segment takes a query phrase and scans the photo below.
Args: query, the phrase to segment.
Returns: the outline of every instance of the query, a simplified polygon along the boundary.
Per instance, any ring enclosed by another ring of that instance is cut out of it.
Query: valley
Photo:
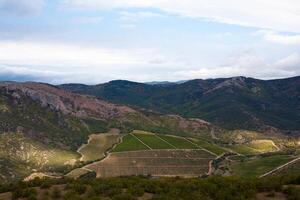
[[[231,130],[215,124],[193,116],[186,118],[176,114],[169,114],[137,107],[111,103],[98,98],[84,94],[79,94],[64,90],[59,87],[41,83],[29,83],[1,82],[0,89],[0,180],[6,184],[24,180],[23,184],[30,184],[38,180],[56,183],[60,187],[60,182],[72,180],[76,182],[102,179],[106,180],[123,178],[142,177],[146,179],[169,179],[179,177],[189,181],[194,179],[207,180],[216,176],[257,179],[268,180],[282,175],[299,174],[299,162],[298,158],[300,154],[299,138],[293,134],[289,135],[279,129],[272,128],[267,131],[240,129]]]

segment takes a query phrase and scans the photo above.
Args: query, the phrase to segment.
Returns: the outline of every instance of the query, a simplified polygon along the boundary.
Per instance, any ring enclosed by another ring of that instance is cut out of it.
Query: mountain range
[[[204,80],[200,79],[187,81],[182,83],[172,84],[147,84],[121,80],[112,81],[107,83],[96,85],[70,84],[59,85],[60,88],[80,94],[92,95],[104,100],[120,104],[141,108],[151,109],[166,114],[176,114],[190,118],[200,118],[227,129],[243,129],[261,131],[274,131],[289,134],[299,135],[300,125],[300,76],[285,79],[269,80],[261,80],[252,78],[242,77],[211,79]]]
[[[78,166],[82,166],[77,151],[80,146],[86,142],[92,133],[103,133],[113,128],[119,129],[122,134],[128,134],[135,130],[142,130],[162,134],[169,134],[190,137],[198,137],[205,138],[211,142],[231,144],[237,141],[247,141],[246,137],[258,137],[262,138],[294,136],[299,137],[300,123],[300,77],[267,81],[241,77],[223,79],[193,80],[181,83],[171,84],[148,84],[119,80],[97,85],[69,84],[59,85],[31,82],[20,83],[16,82],[0,82],[0,180],[5,181],[16,180],[23,178],[36,171],[57,172],[65,173]]]
[[[123,134],[128,133],[135,129],[151,131],[159,133],[170,133],[180,135],[209,135],[212,130],[214,134],[222,133],[221,129],[203,120],[197,119],[187,119],[174,115],[163,115],[158,113],[145,110],[138,110],[122,105],[118,105],[101,100],[91,96],[75,94],[64,90],[52,85],[40,83],[26,82],[28,83],[6,82],[0,82],[0,180],[14,180],[26,176],[35,171],[65,171],[79,164],[78,159],[77,149],[88,140],[88,136],[93,133],[107,132],[111,128],[119,128]]]

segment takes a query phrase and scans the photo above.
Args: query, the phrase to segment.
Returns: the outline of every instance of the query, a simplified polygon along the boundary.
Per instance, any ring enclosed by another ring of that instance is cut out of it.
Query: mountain
[[[300,76],[291,78],[274,80],[261,80],[244,77],[240,77],[213,79],[204,80],[200,79],[188,81],[180,84],[169,84],[165,85],[155,84],[146,84],[127,81],[112,81],[104,84],[94,85],[69,84],[61,85],[59,87],[73,92],[95,96],[101,99],[123,104],[155,110],[167,114],[178,114],[185,117],[192,117],[201,118],[212,123],[228,129],[243,129],[265,131],[273,131],[279,130],[286,134],[293,134],[300,135]]]
[[[214,134],[223,133],[221,129],[201,119],[187,119],[174,115],[163,115],[147,110],[138,110],[125,106],[109,103],[91,96],[75,94],[48,84],[27,82],[29,83],[4,82],[0,82],[0,181],[16,180],[36,171],[59,172],[65,172],[79,164],[77,149],[88,140],[88,136],[92,133],[105,132],[112,128],[117,128],[121,130],[121,133],[128,133],[135,129],[179,135],[198,135],[209,136],[212,130]]]

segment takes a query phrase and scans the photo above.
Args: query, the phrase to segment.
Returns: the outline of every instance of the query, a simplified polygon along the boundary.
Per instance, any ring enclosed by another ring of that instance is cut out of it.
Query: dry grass
[[[78,151],[82,156],[81,159],[81,161],[92,161],[101,159],[105,156],[105,152],[109,149],[115,144],[119,141],[120,135],[118,134],[113,134],[107,133],[105,134],[93,134],[89,136],[88,144],[82,146]]]

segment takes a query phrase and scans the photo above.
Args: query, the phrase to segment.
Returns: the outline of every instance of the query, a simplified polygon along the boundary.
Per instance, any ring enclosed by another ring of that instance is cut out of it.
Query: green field
[[[203,140],[191,138],[187,139],[180,137],[168,135],[156,134],[148,132],[142,131],[134,130],[130,136],[130,134],[125,136],[122,143],[117,145],[113,150],[113,152],[132,151],[145,150],[150,149],[146,146],[148,146],[152,149],[198,149],[203,148],[208,150],[218,155],[227,152],[225,149],[215,144],[209,143]]]
[[[89,139],[88,144],[85,145],[78,150],[78,151],[82,156],[81,160],[84,161],[92,161],[100,159],[104,157],[104,153],[109,149],[115,144],[117,143],[120,137],[120,135],[116,134],[93,134],[89,136]]]
[[[112,151],[113,152],[131,151],[145,150],[149,150],[149,148],[143,144],[138,140],[134,137],[132,135],[128,134],[129,135],[124,136],[122,142],[115,147]]]
[[[215,144],[209,143],[205,141],[200,139],[196,139],[192,138],[191,140],[202,148],[206,149],[218,155],[220,155],[226,152],[228,152],[227,150]]]
[[[132,133],[142,141],[153,149],[174,149],[174,147],[167,143],[162,140],[154,134],[149,133],[141,131],[135,131]]]
[[[174,146],[179,149],[199,149],[199,147],[186,140],[183,138],[178,137],[174,136],[160,135],[157,136],[159,137],[166,141]]]
[[[248,145],[251,148],[257,149],[258,151],[265,152],[275,151],[277,150],[275,146],[274,145],[273,141],[269,140],[257,140],[255,141],[254,141]]]
[[[257,141],[253,141],[252,143],[240,145],[229,146],[227,147],[234,151],[241,154],[247,155],[258,154],[262,153],[275,151],[277,150],[275,146],[274,146],[272,141],[270,140],[255,140]]]
[[[245,145],[235,145],[233,146],[227,147],[234,151],[240,154],[247,155],[257,154],[262,153],[258,150],[253,148],[251,148]]]
[[[294,158],[293,157],[286,155],[273,155],[275,156],[263,157],[253,158],[246,160],[242,162],[235,162],[232,166],[233,173],[238,176],[244,176],[248,177],[259,176],[275,168],[292,160]]]
[[[281,174],[279,175],[288,174],[300,174],[300,160],[297,162],[292,164],[287,168],[282,170],[275,174]]]

